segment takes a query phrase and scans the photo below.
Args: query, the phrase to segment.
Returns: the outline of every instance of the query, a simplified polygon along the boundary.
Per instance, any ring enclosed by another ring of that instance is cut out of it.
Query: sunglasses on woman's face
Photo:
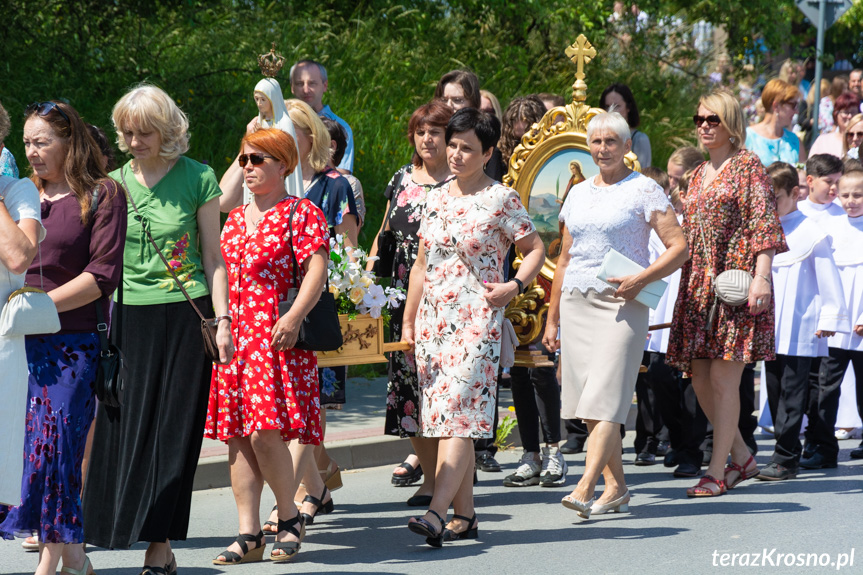
[[[276,159],[272,156],[258,153],[253,153],[249,154],[243,154],[239,155],[238,159],[238,163],[241,168],[244,168],[249,160],[253,166],[258,166],[264,164],[265,158]]]
[[[68,116],[56,103],[49,101],[46,102],[35,102],[29,105],[25,110],[25,116],[28,116],[35,112],[41,117],[47,116],[52,110],[56,110],[67,123],[72,124]]]
[[[721,120],[718,115],[714,114],[707,116],[695,115],[693,116],[693,120],[696,127],[701,127],[707,121],[708,126],[714,128],[721,124]]]
[[[856,140],[859,139],[863,138],[863,131],[859,131],[851,132],[850,131],[846,133],[846,139]]]

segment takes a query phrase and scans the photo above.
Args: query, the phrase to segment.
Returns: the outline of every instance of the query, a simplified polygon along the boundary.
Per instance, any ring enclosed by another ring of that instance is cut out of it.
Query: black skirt
[[[186,539],[188,527],[194,476],[202,444],[212,364],[205,356],[199,318],[187,301],[174,303],[142,306],[120,305],[118,321],[111,335],[125,355],[128,370],[123,407],[114,409],[100,405],[97,412],[95,434],[83,498],[85,542],[99,547],[124,549],[139,541],[154,542]],[[208,296],[195,299],[195,304],[205,313],[213,307]]]

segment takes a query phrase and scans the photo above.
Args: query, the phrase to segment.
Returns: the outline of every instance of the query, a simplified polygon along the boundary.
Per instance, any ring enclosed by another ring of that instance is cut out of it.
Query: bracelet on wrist
[[[518,294],[521,295],[524,293],[524,285],[522,281],[515,277],[512,277],[510,281],[514,282],[517,284],[518,290]]]
[[[759,273],[756,273],[756,276],[760,277],[765,280],[768,284],[772,284],[772,279],[769,277]]]
[[[218,327],[221,321],[227,319],[228,323],[232,323],[232,317],[229,315],[222,315],[220,316],[216,316],[212,321],[212,327]]]

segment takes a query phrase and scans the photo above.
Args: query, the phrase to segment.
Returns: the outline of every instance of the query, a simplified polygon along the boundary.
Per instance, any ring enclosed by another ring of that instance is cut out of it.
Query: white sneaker
[[[549,447],[542,447],[542,470],[540,476],[540,486],[545,487],[551,487],[565,484],[565,478],[568,468],[562,453],[559,448],[555,448],[552,452]]]
[[[835,432],[835,436],[837,440],[859,439],[863,438],[863,428],[858,427],[851,429],[837,429]]]
[[[517,470],[503,480],[503,485],[507,487],[516,487],[536,485],[540,484],[540,478],[541,466],[536,453],[525,451],[520,460]]]

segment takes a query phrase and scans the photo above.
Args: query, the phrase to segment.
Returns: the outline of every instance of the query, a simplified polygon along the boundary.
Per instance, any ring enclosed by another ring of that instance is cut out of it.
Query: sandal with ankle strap
[[[273,545],[273,550],[270,555],[270,559],[275,562],[283,562],[293,560],[297,555],[305,534],[305,524],[302,516],[298,514],[292,518],[287,520],[278,520],[278,532],[286,531],[295,535],[298,537],[298,541],[290,541],[282,542],[276,541]],[[299,524],[299,532],[294,526]],[[276,555],[276,551],[282,551]]]
[[[302,502],[309,502],[316,506],[313,514],[301,513],[302,516],[306,525],[311,525],[314,523],[314,519],[319,513],[326,514],[333,512],[334,508],[334,503],[332,498],[324,504],[323,501],[329,490],[325,485],[320,499],[307,495]]]
[[[719,480],[710,475],[704,475],[695,487],[687,489],[687,493],[688,497],[712,497],[721,495],[726,492],[726,485],[724,480]],[[709,484],[714,484],[718,486],[719,490],[715,492],[705,486]]]
[[[263,525],[262,530],[265,534],[270,535],[276,535],[277,533],[278,523],[270,520],[267,520]],[[270,513],[277,512],[278,508],[277,505],[274,505]]]
[[[410,531],[426,537],[426,543],[437,548],[442,547],[443,539],[443,533],[445,529],[446,522],[438,513],[431,509],[427,511],[432,514],[439,520],[440,524],[439,529],[435,530],[433,525],[422,517],[414,517],[415,521],[409,522],[408,527]]]
[[[468,526],[466,530],[457,532],[445,527],[442,535],[443,541],[451,541],[463,539],[478,539],[478,521],[475,512],[474,515],[470,518],[460,515],[454,514],[452,519],[459,519],[465,521]]]
[[[74,569],[70,567],[63,566],[60,572],[61,574],[66,573],[72,575],[95,575],[95,571],[94,571],[89,558],[85,554],[85,560],[82,568],[78,569]]]
[[[212,563],[216,565],[233,565],[252,562],[258,562],[263,560],[263,552],[265,547],[263,530],[256,535],[250,534],[239,534],[235,541],[239,546],[244,555],[228,550],[223,551],[220,556],[212,560]],[[256,542],[256,548],[249,550],[247,542]],[[218,558],[224,556],[224,560]]]
[[[172,551],[172,558],[170,562],[166,564],[165,568],[167,575],[177,575],[178,567],[175,556]]]
[[[731,490],[742,482],[756,477],[760,472],[756,464],[751,470],[747,472],[746,470],[751,463],[755,464],[754,456],[750,455],[747,461],[742,466],[732,461],[725,469],[724,472],[726,480],[727,490]],[[727,479],[729,472],[738,472],[739,475],[735,481],[729,482]]]

